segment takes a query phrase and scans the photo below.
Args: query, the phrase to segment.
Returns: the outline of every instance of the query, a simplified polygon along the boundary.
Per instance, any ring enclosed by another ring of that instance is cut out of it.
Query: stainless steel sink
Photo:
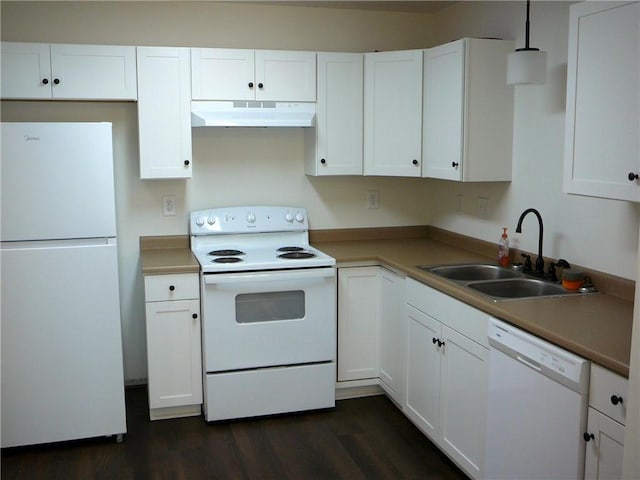
[[[494,298],[505,299],[526,298],[533,297],[556,296],[576,294],[576,292],[570,291],[557,284],[541,280],[528,278],[517,278],[506,280],[471,282],[465,285],[474,290],[481,292]]]
[[[515,299],[550,297],[581,294],[577,292],[565,289],[559,284],[533,277],[518,270],[514,270],[491,264],[458,264],[454,265],[417,265],[418,268],[456,283],[488,296],[496,301]]]
[[[461,264],[459,265],[425,266],[417,266],[419,268],[450,280],[468,282],[486,280],[493,280],[523,277],[520,272],[504,268],[497,265],[485,264]]]

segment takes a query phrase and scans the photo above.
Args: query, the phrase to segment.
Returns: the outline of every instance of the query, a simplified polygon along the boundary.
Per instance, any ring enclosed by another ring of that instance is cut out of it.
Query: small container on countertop
[[[562,284],[563,288],[570,290],[576,290],[580,289],[583,285],[584,278],[584,274],[581,270],[573,269],[568,269],[564,268],[562,272]]]

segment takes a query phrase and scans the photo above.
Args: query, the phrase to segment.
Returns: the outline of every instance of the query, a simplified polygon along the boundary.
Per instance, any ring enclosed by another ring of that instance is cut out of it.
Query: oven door
[[[336,353],[336,277],[334,268],[313,268],[309,269],[202,275],[202,291],[203,341],[205,368],[207,373],[274,366],[282,366],[309,363],[335,361]]]

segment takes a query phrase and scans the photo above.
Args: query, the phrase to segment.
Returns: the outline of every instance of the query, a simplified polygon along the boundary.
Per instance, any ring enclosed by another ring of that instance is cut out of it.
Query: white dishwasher
[[[496,319],[491,319],[488,338],[491,347],[489,357],[489,381],[487,405],[487,428],[485,464],[485,478],[492,480],[559,480],[582,479],[584,470],[585,442],[583,436],[586,427],[589,374],[590,365],[588,361]]]

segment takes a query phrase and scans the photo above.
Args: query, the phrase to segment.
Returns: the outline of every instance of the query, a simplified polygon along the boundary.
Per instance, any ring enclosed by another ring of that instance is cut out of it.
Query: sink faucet
[[[542,255],[543,235],[543,223],[542,218],[540,214],[536,209],[532,208],[528,208],[521,214],[516,227],[516,233],[522,233],[522,223],[525,216],[530,213],[534,213],[538,219],[539,227],[538,254],[535,264],[535,273],[540,274],[544,274],[544,260]]]

